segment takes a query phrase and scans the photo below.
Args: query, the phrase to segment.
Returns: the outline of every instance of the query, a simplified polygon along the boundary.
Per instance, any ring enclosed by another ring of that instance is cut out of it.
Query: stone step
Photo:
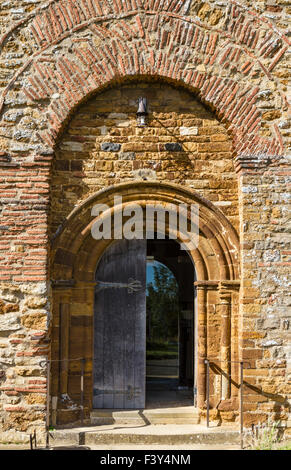
[[[119,434],[91,433],[85,436],[84,445],[113,445],[131,444],[150,445],[175,445],[198,444],[216,444],[220,443],[227,444],[239,444],[239,432],[229,432],[227,433],[220,433],[219,435],[211,434],[195,433],[183,435],[183,434],[170,435],[164,434],[160,435],[150,434]]]
[[[61,443],[67,445],[122,445],[126,444],[133,445],[171,445],[206,444],[239,444],[240,440],[239,430],[216,427],[207,429],[204,425],[144,425],[140,426],[134,427],[131,425],[126,425],[122,428],[119,426],[103,426],[61,430],[52,431],[50,445],[55,446]]]
[[[97,425],[116,424],[122,425],[127,424],[143,425],[144,424],[199,424],[199,414],[197,408],[190,406],[185,407],[179,407],[136,410],[119,410],[101,409],[92,411],[90,415],[91,424]]]

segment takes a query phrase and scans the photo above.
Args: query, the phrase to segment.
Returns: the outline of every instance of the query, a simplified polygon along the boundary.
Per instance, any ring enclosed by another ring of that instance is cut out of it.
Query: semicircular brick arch
[[[16,95],[30,106],[37,104],[45,118],[40,127],[37,123],[27,147],[34,155],[52,149],[66,121],[77,106],[93,93],[125,77],[137,78],[143,76],[160,77],[186,86],[199,95],[200,99],[211,107],[228,126],[234,137],[234,153],[239,156],[258,155],[276,156],[284,153],[284,143],[279,128],[280,121],[286,109],[286,98],[273,72],[287,48],[287,38],[278,32],[268,21],[233,1],[228,1],[228,9],[218,26],[209,26],[187,12],[191,2],[142,0],[115,1],[80,0],[74,1],[60,0],[50,2],[43,8],[8,32],[2,40],[4,50],[9,34],[15,36],[21,33],[24,38],[33,38],[33,46],[30,57],[24,58],[2,94],[2,115],[9,111],[10,97]],[[274,108],[272,119],[265,117],[263,100],[268,93],[268,107]],[[18,147],[10,140],[10,151],[17,153]]]

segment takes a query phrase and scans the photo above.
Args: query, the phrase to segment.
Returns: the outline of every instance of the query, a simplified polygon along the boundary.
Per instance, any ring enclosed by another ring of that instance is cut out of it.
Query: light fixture
[[[146,126],[147,122],[148,111],[147,110],[147,99],[143,97],[140,97],[138,100],[138,109],[136,115],[137,113],[137,121],[138,127],[142,127]]]

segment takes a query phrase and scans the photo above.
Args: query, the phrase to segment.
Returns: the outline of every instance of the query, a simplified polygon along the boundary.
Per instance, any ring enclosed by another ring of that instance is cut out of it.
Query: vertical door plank
[[[136,277],[141,282],[142,288],[135,297],[135,322],[137,326],[135,329],[135,388],[140,392],[135,398],[135,408],[145,408],[145,391],[146,369],[146,256],[147,244],[146,240],[139,240],[138,242],[143,246],[135,252],[136,260],[135,264],[136,270]]]
[[[93,357],[94,361],[93,366],[93,408],[98,409],[102,409],[104,406],[104,395],[100,393],[95,389],[103,383],[104,369],[103,352],[104,330],[104,320],[103,322],[104,315],[100,315],[95,313],[94,330],[94,352]],[[99,291],[95,290],[95,312],[104,312],[104,291]],[[103,270],[104,265],[100,264],[98,268],[98,275],[103,278],[104,268]]]
[[[113,336],[114,326],[112,320],[116,310],[114,299],[112,299],[113,293],[113,289],[103,289],[104,294],[103,317],[104,327],[103,350],[103,384],[100,384],[100,390],[103,391],[103,408],[113,408],[114,400],[114,365],[113,363],[114,359],[115,345],[113,341]],[[113,268],[114,250],[109,248],[103,256],[102,260],[104,264],[103,269],[103,280],[111,280],[114,273]]]
[[[115,409],[124,409],[124,393],[123,393],[125,384],[124,377],[125,360],[124,353],[124,323],[126,295],[125,293],[126,289],[116,287],[108,290],[108,296],[110,296],[110,316],[112,328],[111,333],[111,338],[107,340],[111,341],[113,347],[112,364],[113,368],[114,392],[113,405],[111,406]],[[124,271],[126,277],[127,267],[127,245],[123,242],[127,242],[123,240],[119,242],[116,242],[112,248],[111,257],[111,261],[112,265],[110,277],[114,283],[126,282],[126,278],[122,275]]]
[[[134,382],[136,361],[135,352],[135,343],[134,332],[136,327],[135,318],[135,298],[137,294],[136,292],[130,293],[127,288],[125,291],[125,307],[124,324],[125,328],[124,333],[124,353],[127,360],[124,366],[125,387],[124,408],[135,408],[134,395]],[[135,253],[135,240],[127,241],[127,261],[126,265],[127,277],[127,282],[131,279],[136,279],[134,265],[136,260],[133,261]]]
[[[128,358],[125,364],[125,374],[128,392],[125,397],[125,406],[128,408],[144,408],[145,404],[145,339],[146,317],[145,301],[146,299],[146,240],[130,240],[128,247],[128,278],[134,281],[138,281],[140,285],[136,291],[132,292],[127,292],[127,307],[125,324],[127,325],[126,358]]]

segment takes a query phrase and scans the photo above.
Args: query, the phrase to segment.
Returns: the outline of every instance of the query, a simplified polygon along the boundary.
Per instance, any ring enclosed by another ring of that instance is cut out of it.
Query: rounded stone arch
[[[205,359],[213,351],[214,357],[219,360],[225,356],[224,370],[230,374],[229,359],[238,359],[238,345],[230,350],[232,335],[228,327],[231,322],[233,331],[237,331],[238,323],[236,310],[238,303],[237,291],[232,295],[231,291],[238,287],[240,278],[239,257],[239,240],[236,231],[221,211],[200,195],[177,184],[161,183],[154,181],[143,181],[133,183],[129,182],[109,187],[93,195],[72,211],[56,235],[51,245],[50,277],[52,282],[52,322],[56,337],[52,344],[52,358],[58,358],[62,350],[57,345],[64,333],[69,349],[69,340],[74,352],[73,342],[68,337],[68,326],[57,323],[63,312],[82,323],[85,315],[90,325],[85,345],[81,351],[77,348],[76,357],[86,356],[90,364],[92,360],[93,337],[92,328],[94,305],[95,275],[98,262],[112,240],[95,240],[90,232],[95,219],[92,215],[92,208],[97,204],[106,204],[112,212],[115,196],[122,196],[121,209],[138,202],[143,207],[149,202],[180,204],[197,204],[199,208],[199,245],[188,253],[195,267],[196,281],[195,279],[197,305],[196,316],[197,325],[196,360],[197,407],[204,408],[206,388],[205,382],[206,378]],[[65,379],[57,370],[52,370],[53,378],[53,393],[58,394],[57,390],[68,393],[68,371]],[[214,336],[208,323],[211,316],[215,324],[215,341],[208,339]],[[236,406],[237,389],[232,392],[233,403],[229,406]],[[238,369],[234,366],[231,370],[232,378],[236,380]],[[91,397],[88,395],[86,408],[92,409]],[[230,383],[226,382],[225,389],[230,398]],[[75,328],[73,335],[83,336],[83,333]],[[227,307],[227,316],[219,309]],[[92,381],[92,372],[90,368],[88,379]],[[228,304],[226,306],[224,296],[225,292]],[[222,337],[217,342],[217,335]]]
[[[225,216],[211,203],[196,193],[173,184],[152,182],[146,182],[124,183],[107,188],[90,197],[70,213],[52,243],[51,250],[51,277],[54,281],[61,280],[69,280],[89,282],[94,282],[94,276],[98,260],[110,241],[106,240],[97,241],[92,237],[91,229],[95,219],[91,214],[92,209],[95,204],[107,204],[112,211],[115,196],[122,196],[122,209],[133,202],[145,207],[147,203],[151,202],[181,204],[197,204],[199,208],[199,246],[195,249],[191,250],[190,255],[196,268],[198,280],[205,281],[217,280],[228,281],[239,279],[239,242],[237,233]]]

